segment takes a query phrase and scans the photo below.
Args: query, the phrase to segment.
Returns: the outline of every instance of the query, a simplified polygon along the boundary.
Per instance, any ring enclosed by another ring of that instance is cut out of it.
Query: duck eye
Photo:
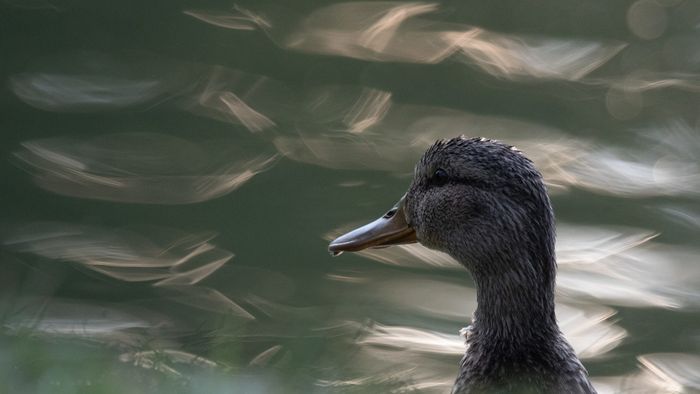
[[[449,178],[448,174],[445,170],[441,169],[437,169],[433,175],[432,180],[434,184],[439,185],[443,185],[447,182]]]

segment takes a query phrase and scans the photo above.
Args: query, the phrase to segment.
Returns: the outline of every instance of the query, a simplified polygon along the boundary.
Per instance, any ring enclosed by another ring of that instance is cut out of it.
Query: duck
[[[447,253],[463,265],[475,281],[477,306],[466,336],[466,351],[459,364],[459,370],[451,394],[502,393],[590,394],[596,392],[589,379],[587,371],[558,327],[555,311],[555,278],[556,274],[554,213],[542,176],[533,163],[519,149],[496,140],[460,137],[437,141],[427,149],[415,166],[414,175],[408,190],[395,206],[378,219],[334,239],[328,247],[332,254],[418,242],[426,247]]]

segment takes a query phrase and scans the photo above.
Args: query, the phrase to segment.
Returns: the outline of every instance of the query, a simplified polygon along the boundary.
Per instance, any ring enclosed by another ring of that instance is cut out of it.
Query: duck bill
[[[416,234],[413,228],[407,223],[404,208],[404,195],[394,207],[383,216],[372,222],[349,232],[333,240],[329,245],[329,251],[334,254],[338,254],[346,251],[351,252],[358,251],[369,248],[383,247],[393,245],[413,243],[417,242]]]

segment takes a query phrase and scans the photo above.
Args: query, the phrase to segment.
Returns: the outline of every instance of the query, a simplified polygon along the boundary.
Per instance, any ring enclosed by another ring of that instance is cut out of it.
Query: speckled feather
[[[478,305],[467,339],[468,349],[460,364],[460,371],[453,390],[455,394],[480,393],[596,393],[588,379],[586,371],[558,329],[554,309],[554,290],[556,267],[554,252],[554,217],[542,178],[532,162],[516,149],[494,140],[460,137],[437,142],[427,150],[416,167],[414,179],[406,196],[406,220],[415,229],[419,241],[429,247],[449,253],[469,270],[476,283]],[[433,174],[439,169],[448,175],[438,183]]]

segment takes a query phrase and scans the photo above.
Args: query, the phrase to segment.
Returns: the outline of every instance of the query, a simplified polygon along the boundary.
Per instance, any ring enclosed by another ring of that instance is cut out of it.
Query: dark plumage
[[[414,178],[406,195],[397,208],[396,215],[404,215],[398,219],[388,216],[339,238],[331,244],[331,250],[338,251],[409,242],[406,231],[399,233],[396,229],[399,224],[414,231],[413,238],[428,247],[446,252],[463,264],[470,272],[476,284],[478,306],[467,337],[468,349],[460,364],[460,371],[453,389],[454,394],[489,393],[595,393],[584,368],[558,328],[554,307],[554,291],[556,267],[554,251],[554,217],[542,178],[532,162],[516,149],[496,141],[481,139],[454,138],[437,142],[427,150],[416,166]],[[393,222],[391,230],[377,236],[377,227],[386,226],[381,220]],[[366,233],[371,233],[371,239],[361,238]],[[351,244],[356,238],[360,244]]]

